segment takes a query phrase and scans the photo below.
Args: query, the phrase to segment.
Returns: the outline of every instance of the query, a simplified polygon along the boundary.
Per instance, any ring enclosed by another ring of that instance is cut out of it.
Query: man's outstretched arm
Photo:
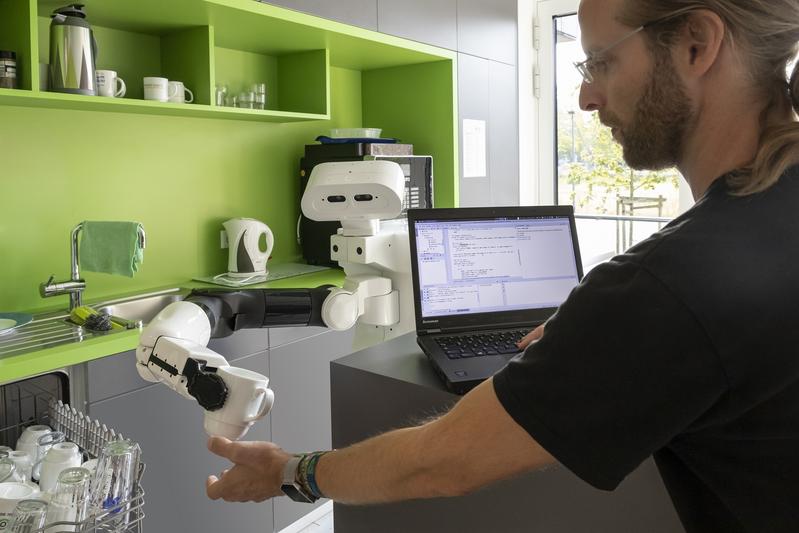
[[[556,460],[511,418],[497,399],[492,381],[488,380],[463,397],[446,415],[420,426],[393,431],[327,454],[320,459],[316,469],[316,480],[324,496],[343,503],[358,504],[378,503],[410,499],[462,495],[493,482],[552,464]],[[231,460],[235,465],[220,477],[209,476],[207,490],[209,498],[233,501],[259,501],[283,494],[280,489],[282,468],[291,456],[271,443],[233,442],[213,437],[208,443],[211,451]]]

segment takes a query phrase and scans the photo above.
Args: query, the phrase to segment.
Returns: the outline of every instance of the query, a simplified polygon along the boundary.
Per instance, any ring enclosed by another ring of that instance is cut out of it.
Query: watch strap
[[[284,466],[282,472],[281,489],[284,494],[294,501],[305,503],[314,503],[318,498],[308,491],[298,480],[298,469],[301,462],[304,457],[303,455],[295,455],[288,460]]]

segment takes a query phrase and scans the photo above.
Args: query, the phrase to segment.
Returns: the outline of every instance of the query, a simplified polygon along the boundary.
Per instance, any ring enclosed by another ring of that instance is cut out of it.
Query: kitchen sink
[[[69,321],[69,313],[65,311],[35,314],[32,321],[0,337],[0,359],[29,352],[82,341],[98,335],[105,335],[124,330],[115,329],[109,332],[92,332]],[[118,318],[127,323],[128,328],[137,328],[148,323],[164,308],[171,303],[184,299],[190,291],[178,288],[112,300],[90,305],[90,307]]]
[[[132,326],[149,323],[163,308],[172,303],[184,299],[187,293],[178,289],[174,289],[167,292],[152,293],[139,296],[100,303],[90,306],[102,313],[128,321]]]

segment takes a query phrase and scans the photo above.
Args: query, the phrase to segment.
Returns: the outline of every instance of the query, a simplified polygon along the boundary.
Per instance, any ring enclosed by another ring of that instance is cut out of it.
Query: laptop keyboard
[[[457,359],[492,355],[513,354],[521,352],[515,343],[530,332],[526,330],[502,331],[493,332],[464,334],[436,337],[435,340],[445,353],[449,359]]]

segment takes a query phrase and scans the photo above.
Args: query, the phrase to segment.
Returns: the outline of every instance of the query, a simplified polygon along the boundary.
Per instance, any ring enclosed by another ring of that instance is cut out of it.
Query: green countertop
[[[0,385],[114,354],[131,350],[136,348],[140,332],[138,329],[98,336],[79,342],[72,343],[0,359]],[[271,288],[314,287],[326,284],[342,285],[344,278],[343,272],[338,269],[331,269],[273,281],[247,287],[248,288]],[[194,281],[176,285],[182,288],[222,288],[215,285]],[[153,288],[146,293],[175,287],[175,285],[169,287]]]

